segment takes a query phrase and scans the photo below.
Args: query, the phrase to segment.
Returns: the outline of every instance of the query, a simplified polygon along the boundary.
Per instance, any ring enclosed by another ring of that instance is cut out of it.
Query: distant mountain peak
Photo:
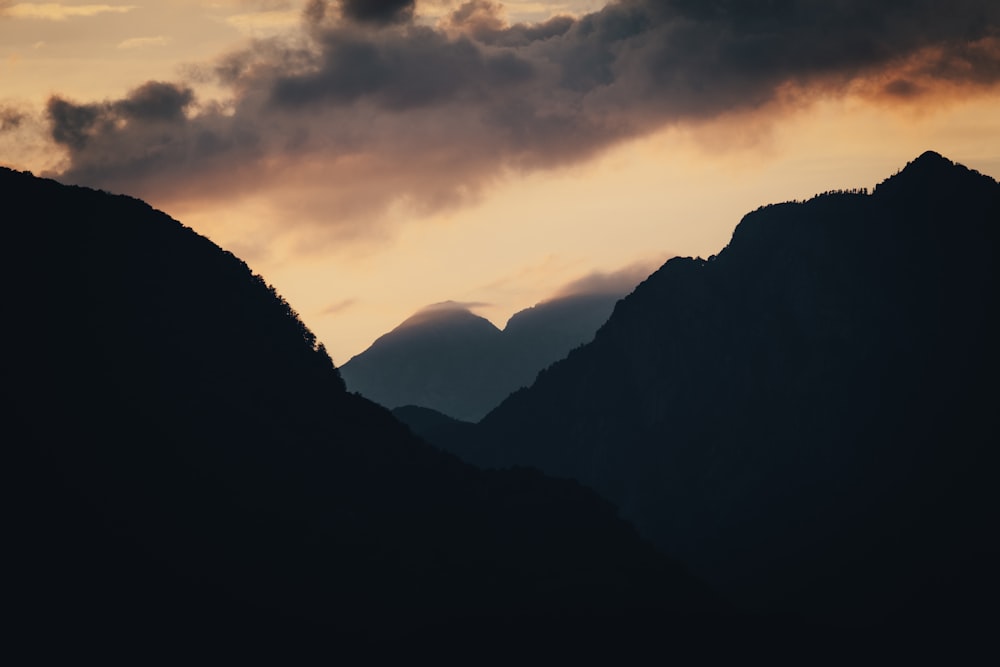
[[[483,304],[447,301],[427,306],[375,341],[369,349],[348,361],[340,370],[351,389],[390,408],[411,404],[432,408],[450,416],[468,421],[477,421],[510,393],[531,383],[537,373],[590,339],[611,313],[620,294],[596,293],[555,298],[519,312],[511,317],[502,331],[489,321],[469,310]]]
[[[937,152],[928,150],[910,162],[901,170],[900,175],[904,174],[911,176],[916,174],[923,175],[932,175],[945,170],[955,169],[958,165]]]
[[[929,150],[923,153],[914,160],[913,163],[933,161],[944,162],[950,164],[954,163],[935,151]]]
[[[472,312],[471,307],[482,304],[473,304],[451,301],[450,300],[426,306],[407,318],[393,330],[396,331],[431,325],[470,323],[487,324],[492,328],[496,328],[489,320]]]
[[[902,170],[880,183],[875,190],[880,194],[900,192],[906,194],[912,194],[923,188],[930,188],[939,192],[945,192],[956,186],[960,182],[970,178],[977,178],[985,182],[991,182],[992,179],[949,159],[934,151],[928,150],[907,164]]]

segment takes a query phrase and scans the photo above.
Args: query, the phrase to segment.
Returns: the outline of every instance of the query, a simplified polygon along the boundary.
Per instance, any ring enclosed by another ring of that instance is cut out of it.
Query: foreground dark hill
[[[349,389],[391,409],[411,405],[430,408],[456,419],[477,421],[512,392],[531,383],[539,371],[565,356],[570,350],[590,340],[612,311],[615,303],[625,293],[610,292],[578,294],[553,299],[521,311],[512,316],[503,330],[458,304],[447,302],[430,307],[409,318],[340,368]]]
[[[981,610],[995,607],[998,503],[996,430],[997,380],[998,228],[1000,224],[1000,184],[929,152],[868,193],[829,193],[805,202],[768,206],[744,217],[725,250],[710,259],[672,259],[620,303],[593,341],[542,373],[531,388],[516,393],[480,422],[476,447],[467,432],[458,440],[442,436],[438,441],[483,466],[528,465],[589,484],[618,504],[648,538],[749,608],[801,612],[845,623],[911,619],[974,622]]]
[[[5,200],[3,277],[9,291],[5,304],[3,379],[5,466],[11,511],[4,527],[4,550],[13,585],[5,586],[5,604],[18,620],[14,633],[43,650],[139,641],[143,656],[197,637],[241,636],[236,652],[271,634],[322,635],[328,649],[339,652],[347,639],[442,643],[503,641],[508,648],[588,627],[608,637],[669,618],[700,618],[710,599],[698,583],[643,543],[610,505],[576,483],[547,479],[532,471],[481,472],[417,440],[383,408],[349,393],[323,349],[284,301],[237,258],[141,202],[0,169],[0,188]]]

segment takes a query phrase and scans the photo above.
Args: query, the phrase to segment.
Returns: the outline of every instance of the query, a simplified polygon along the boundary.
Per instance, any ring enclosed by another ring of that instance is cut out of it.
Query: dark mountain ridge
[[[4,594],[18,621],[12,633],[42,652],[89,647],[102,653],[125,646],[148,659],[198,640],[220,642],[232,658],[270,638],[284,651],[307,645],[338,654],[357,641],[370,646],[436,644],[442,628],[449,628],[447,645],[503,641],[512,650],[530,639],[555,641],[583,628],[620,640],[646,624],[674,623],[707,629],[716,601],[703,585],[641,541],[610,504],[574,482],[548,479],[531,470],[479,471],[415,438],[383,408],[348,392],[327,354],[287,304],[240,260],[139,200],[76,187],[0,168],[0,187],[10,212],[3,221],[7,254],[2,269],[8,294],[2,397],[7,450],[5,484],[14,510],[4,530],[9,571],[16,579]]]
[[[841,626],[862,623],[982,623],[998,592],[996,571],[998,495],[994,416],[998,370],[996,308],[1000,184],[928,151],[871,193],[828,193],[805,202],[765,206],[742,219],[729,245],[714,258],[671,260],[622,300],[592,341],[540,374],[534,385],[511,396],[460,439],[437,435],[436,442],[483,466],[528,465],[590,485],[617,504],[645,535],[747,609],[800,612]]]
[[[365,351],[351,359],[340,369],[349,389],[391,409],[409,405],[426,407],[464,421],[477,421],[516,389],[529,385],[540,370],[563,357],[572,349],[590,340],[624,293],[600,292],[565,296],[546,301],[514,314],[501,331],[485,318],[476,315],[460,304],[445,302],[420,311],[377,340]]]

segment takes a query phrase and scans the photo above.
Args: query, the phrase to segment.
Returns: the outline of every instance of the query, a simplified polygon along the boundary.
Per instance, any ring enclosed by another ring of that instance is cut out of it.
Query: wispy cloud
[[[337,315],[349,309],[357,303],[356,298],[347,298],[349,299],[344,299],[331,304],[322,310],[320,314],[323,315]]]
[[[293,29],[300,24],[301,12],[294,10],[285,9],[242,13],[228,16],[224,18],[224,22],[237,29],[242,33],[253,36],[258,36]]]
[[[487,307],[493,304],[485,302],[473,301],[460,301],[448,300],[429,304],[420,309],[417,314],[456,311],[471,311],[477,308]]]
[[[155,46],[162,46],[166,45],[170,42],[170,38],[166,36],[151,36],[147,37],[137,37],[124,40],[117,45],[117,49],[126,50]]]
[[[78,17],[88,17],[106,13],[127,13],[137,8],[133,5],[124,6],[103,4],[69,5],[57,3],[18,3],[5,6],[0,5],[0,12],[7,16],[14,18],[60,21]]]
[[[558,289],[552,299],[581,295],[594,295],[603,294],[612,295],[629,293],[640,283],[662,265],[666,258],[636,262],[615,271],[606,272],[600,271],[594,271],[571,282]]]
[[[0,106],[0,132],[6,132],[19,128],[26,116],[24,112],[18,109],[10,107]]]

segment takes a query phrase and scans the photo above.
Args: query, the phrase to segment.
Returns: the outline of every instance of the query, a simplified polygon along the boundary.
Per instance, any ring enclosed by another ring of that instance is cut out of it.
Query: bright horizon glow
[[[398,227],[385,238],[355,240],[345,252],[335,246],[312,252],[264,253],[252,263],[293,305],[340,365],[365,348],[425,305],[449,300],[486,304],[471,309],[502,329],[510,315],[553,296],[561,286],[594,270],[612,272],[639,261],[656,268],[672,256],[709,256],[723,250],[740,218],[762,205],[809,198],[825,190],[873,187],[928,149],[994,177],[1000,175],[1000,142],[981,141],[982,136],[1000,137],[1000,119],[990,114],[1000,106],[998,97],[983,97],[913,119],[867,104],[830,102],[793,117],[750,144],[716,153],[711,143],[734,128],[726,124],[695,129],[676,127],[618,147],[585,165],[514,177],[499,185],[479,204]],[[181,219],[207,230],[213,228],[212,213],[191,211]],[[225,247],[239,247],[243,224],[233,237],[208,235]],[[336,293],[315,288],[317,284],[342,285]]]
[[[874,186],[928,149],[996,178],[1000,175],[1000,90],[983,86],[904,105],[854,93],[822,96],[788,109],[765,108],[697,121],[677,121],[564,166],[500,172],[465,200],[435,209],[400,199],[382,214],[343,225],[334,209],[314,220],[323,203],[325,164],[297,162],[285,181],[279,168],[272,180],[221,200],[163,191],[142,198],[242,258],[290,302],[339,366],[425,305],[449,300],[482,304],[473,309],[502,329],[509,315],[555,295],[564,285],[596,271],[609,273],[638,264],[653,269],[672,256],[709,256],[723,249],[742,216],[764,204],[807,198],[825,190]],[[167,0],[150,6],[117,3],[0,3],[0,72],[0,164],[35,171],[60,170],[66,155],[49,141],[43,110],[49,95],[61,95],[80,102],[118,98],[147,81],[190,81],[203,105],[225,94],[204,77],[204,64],[260,38],[295,30],[304,2]],[[539,21],[561,12],[582,13],[600,8],[603,2],[506,2],[508,20]],[[460,2],[418,2],[424,20],[432,24]],[[24,18],[32,14],[63,19]]]

